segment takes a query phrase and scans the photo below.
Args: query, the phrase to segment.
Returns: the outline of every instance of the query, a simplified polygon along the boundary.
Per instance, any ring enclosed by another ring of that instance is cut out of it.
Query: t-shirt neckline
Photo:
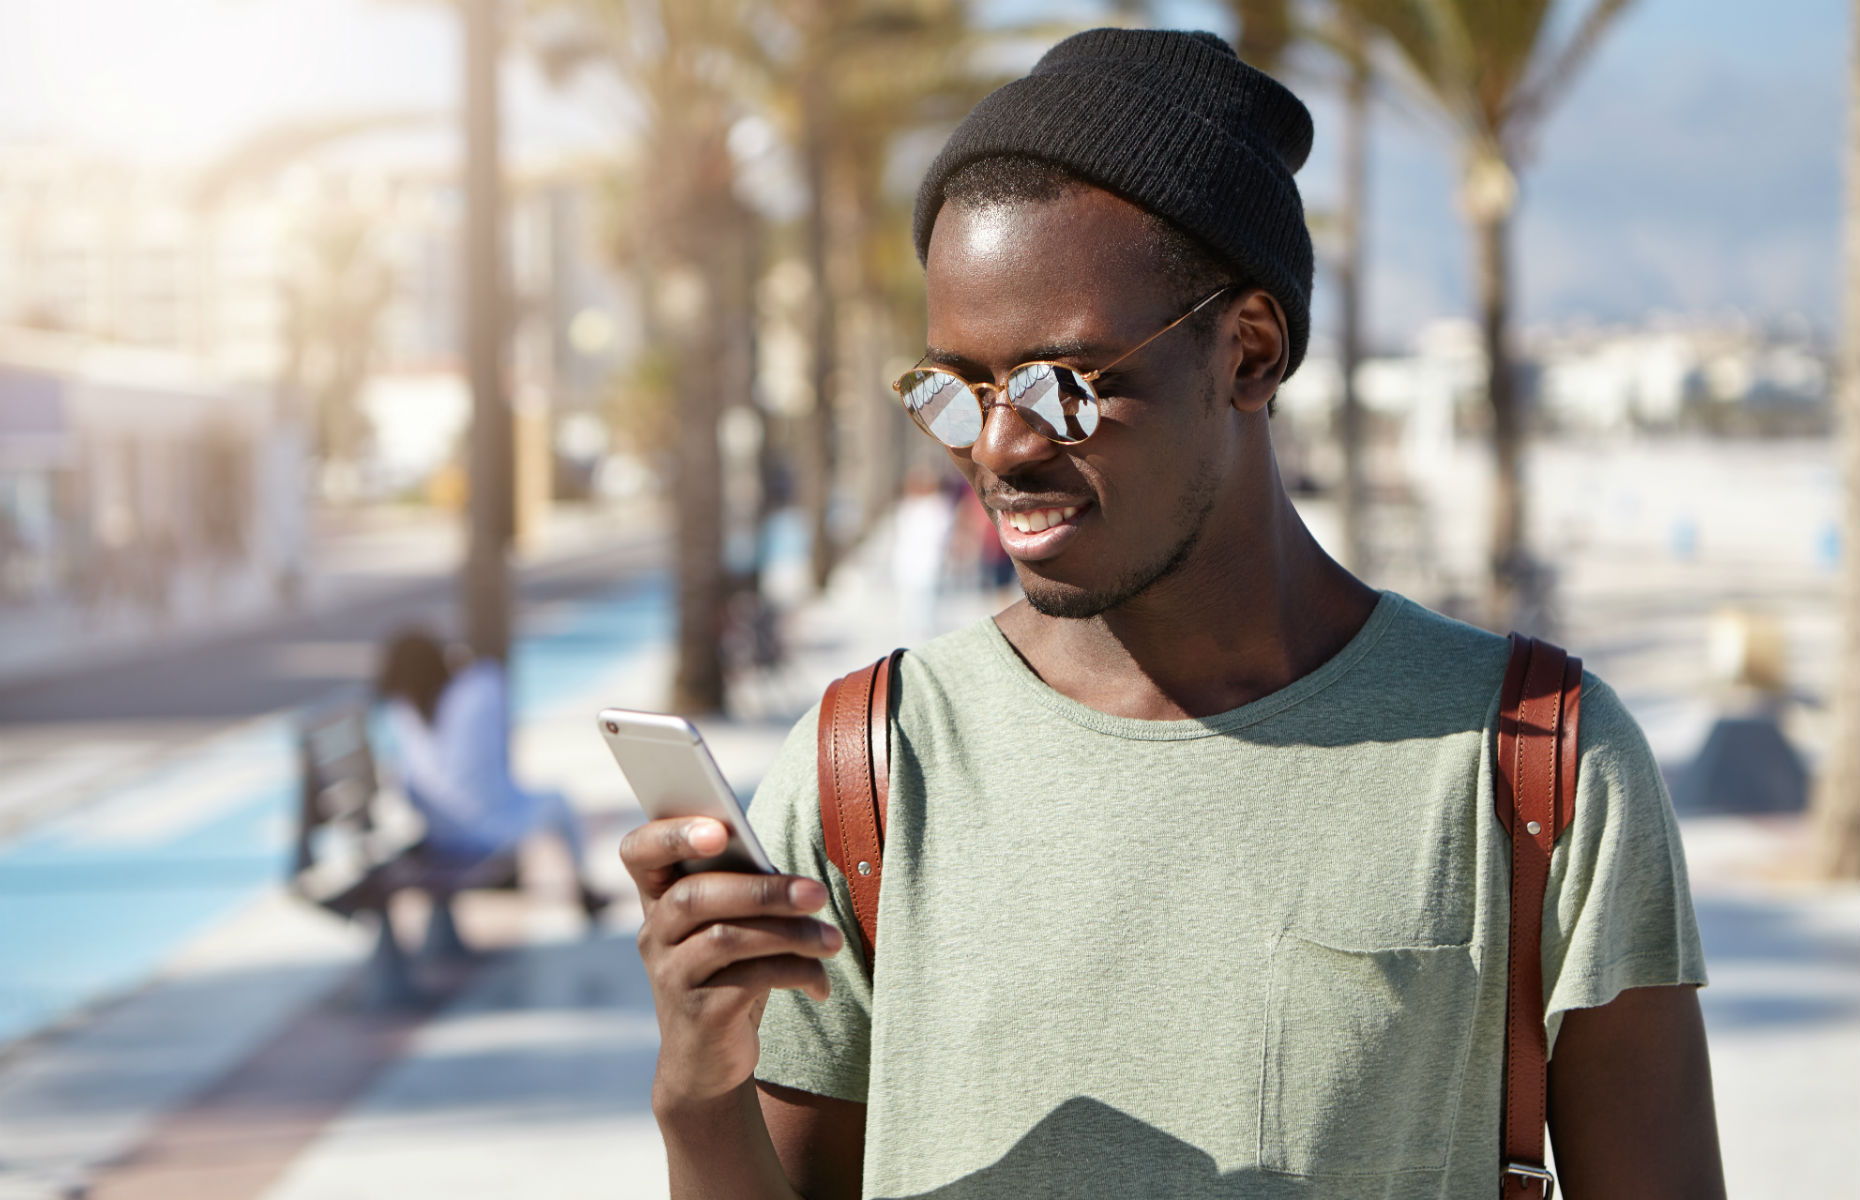
[[[990,647],[1015,684],[1046,709],[1078,725],[1108,735],[1132,740],[1171,741],[1222,735],[1267,720],[1319,694],[1346,675],[1383,637],[1405,602],[1395,591],[1380,591],[1376,606],[1362,626],[1336,654],[1313,670],[1276,691],[1233,709],[1203,717],[1161,720],[1126,717],[1104,713],[1060,693],[1045,683],[1022,659],[992,618],[982,621]]]

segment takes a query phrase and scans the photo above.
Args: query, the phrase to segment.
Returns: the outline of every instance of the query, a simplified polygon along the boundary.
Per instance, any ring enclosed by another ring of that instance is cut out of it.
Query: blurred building
[[[448,386],[464,395],[459,342],[462,318],[461,195],[449,171],[247,153],[198,170],[103,160],[57,146],[0,146],[0,329],[61,333],[88,343],[155,349],[189,357],[214,378],[302,393],[313,417],[311,450],[323,468],[321,482],[334,498],[384,498],[401,493],[456,455],[456,423],[440,421],[425,447],[410,447],[405,433],[422,422],[394,417],[398,404],[420,409]],[[570,477],[592,473],[591,453],[604,452],[575,413],[597,412],[607,379],[635,348],[631,289],[608,268],[602,238],[604,170],[571,163],[528,172],[515,180],[508,220],[515,337],[510,358],[514,401],[540,427],[545,465],[561,454]],[[397,426],[389,460],[378,461],[377,418]]]
[[[471,407],[461,359],[463,197],[450,170],[325,153],[325,140],[288,131],[202,167],[148,166],[48,145],[0,145],[0,604],[131,610],[159,622],[169,613],[225,612],[292,598],[312,570],[311,511],[318,502],[462,501],[463,443]],[[603,414],[610,376],[637,348],[635,302],[628,284],[609,268],[605,167],[570,163],[517,172],[507,215],[513,336],[508,359],[518,466],[519,533],[558,495],[585,495],[609,446]]]
[[[1776,436],[1823,434],[1828,430],[1830,373],[1829,354],[1805,323],[1785,321],[1762,326],[1745,320],[1686,321],[1658,316],[1638,326],[1582,327],[1537,332],[1529,352],[1541,364],[1540,405],[1543,416],[1554,428],[1586,432],[1666,432],[1683,430],[1731,435]]]
[[[89,345],[63,334],[13,335],[0,340],[0,601],[73,603],[99,618],[121,609],[161,619],[177,609],[218,611],[289,598],[301,582],[305,542],[303,421],[275,389],[220,380],[202,372],[197,360],[168,351]]]
[[[198,356],[247,376],[271,377],[279,367],[283,296],[280,287],[294,212],[276,199],[224,208],[195,204],[197,174],[173,168],[131,167],[48,146],[11,146],[0,149],[0,326],[72,333],[103,342],[164,349]]]
[[[1518,385],[1542,432],[1584,434],[1688,432],[1732,436],[1816,436],[1828,431],[1831,365],[1827,349],[1804,323],[1785,321],[1766,326],[1736,319],[1703,321],[1656,317],[1640,325],[1581,325],[1532,331],[1518,362]],[[1371,356],[1360,365],[1356,383],[1377,449],[1396,449],[1409,477],[1423,473],[1461,439],[1483,436],[1486,427],[1484,355],[1479,327],[1468,319],[1435,320],[1421,330],[1408,354]],[[1341,373],[1334,355],[1320,340],[1298,374],[1282,389],[1283,414],[1305,442],[1326,437],[1341,391]]]

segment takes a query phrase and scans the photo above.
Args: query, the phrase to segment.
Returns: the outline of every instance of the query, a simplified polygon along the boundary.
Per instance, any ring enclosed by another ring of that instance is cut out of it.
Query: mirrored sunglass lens
[[[946,445],[959,448],[973,444],[982,430],[982,411],[973,393],[960,378],[941,370],[916,370],[906,374],[900,381],[900,392],[907,410],[920,427]]]
[[[1097,428],[1099,416],[1098,398],[1089,383],[1069,368],[1048,364],[1031,364],[1018,369],[1008,380],[1007,397],[1021,416],[1038,433],[1060,443],[1076,443],[1090,436]]]

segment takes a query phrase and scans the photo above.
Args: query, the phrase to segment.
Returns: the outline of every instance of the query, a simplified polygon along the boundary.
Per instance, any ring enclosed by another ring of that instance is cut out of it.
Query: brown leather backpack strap
[[[817,730],[817,779],[820,813],[827,856],[831,862],[845,871],[848,865],[841,820],[841,806],[838,801],[834,733],[836,717],[847,682],[846,676],[834,680],[828,685],[821,700]]]
[[[1498,734],[1497,815],[1511,836],[1511,884],[1501,1197],[1550,1197],[1555,1181],[1544,1165],[1547,1066],[1541,942],[1543,908],[1554,842],[1573,819],[1576,783],[1576,752],[1581,686],[1581,662],[1549,643],[1514,634],[1502,695]]]
[[[889,776],[889,717],[896,663],[903,650],[897,650],[877,662],[832,682],[822,697],[817,738],[817,766],[821,818],[828,857],[847,879],[869,972],[875,947]]]
[[[892,697],[896,691],[898,663],[905,651],[899,647],[877,665],[868,714],[868,732],[879,841],[875,854],[882,855],[888,812],[890,715],[893,710]]]

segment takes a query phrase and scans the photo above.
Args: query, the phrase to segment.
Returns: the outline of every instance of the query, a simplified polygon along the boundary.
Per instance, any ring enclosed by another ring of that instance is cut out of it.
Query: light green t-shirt
[[[895,731],[875,980],[865,982],[846,882],[826,858],[818,813],[813,713],[801,722],[756,796],[750,819],[780,869],[827,880],[848,948],[829,963],[831,999],[775,992],[763,1017],[759,1079],[867,1104],[864,1195],[900,1197],[1451,1197],[1492,1195],[1498,1171],[1510,845],[1493,811],[1492,758],[1506,642],[1385,592],[1366,625],[1330,662],[1271,696],[1204,720],[1148,721],[1107,716],[1048,689],[986,620],[905,656]],[[1542,950],[1551,1039],[1565,1010],[1603,1004],[1628,987],[1705,981],[1677,829],[1651,750],[1613,691],[1584,677],[1577,817],[1553,854]]]

